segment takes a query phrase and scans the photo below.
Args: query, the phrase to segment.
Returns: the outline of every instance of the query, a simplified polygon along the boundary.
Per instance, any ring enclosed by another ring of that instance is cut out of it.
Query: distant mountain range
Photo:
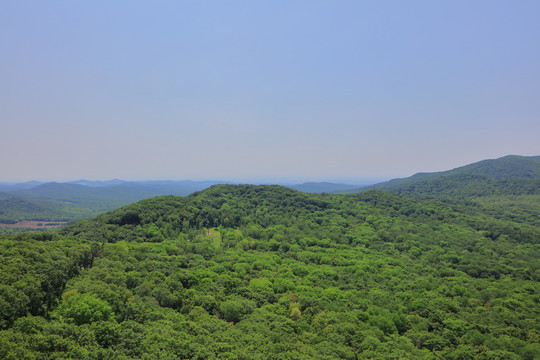
[[[127,181],[116,179],[105,181],[96,181],[86,180],[80,179],[82,180],[78,180],[70,182],[68,183],[73,184],[82,185],[92,187],[103,187],[110,186],[119,185],[126,182]]]
[[[306,183],[295,185],[289,185],[288,187],[302,192],[311,193],[330,193],[341,192],[356,189],[359,187],[357,185],[343,184],[334,183],[328,182],[306,182]]]

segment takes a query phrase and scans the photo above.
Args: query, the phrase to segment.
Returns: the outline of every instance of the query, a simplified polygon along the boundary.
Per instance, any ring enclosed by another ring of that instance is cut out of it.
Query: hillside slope
[[[41,201],[33,201],[18,197],[5,193],[0,193],[0,223],[16,223],[17,221],[29,219],[36,220],[60,220],[66,215],[62,210],[60,205]]]
[[[459,197],[491,196],[498,195],[540,195],[540,156],[528,157],[510,155],[492,160],[486,160],[447,171],[432,173],[419,173],[407,178],[396,179],[351,191],[352,192],[359,192],[372,189],[376,189],[404,195],[423,195],[436,196]]]

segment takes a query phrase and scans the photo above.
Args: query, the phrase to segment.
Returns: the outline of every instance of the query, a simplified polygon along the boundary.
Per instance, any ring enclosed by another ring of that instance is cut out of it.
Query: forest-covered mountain
[[[537,359],[540,355],[540,228],[537,223],[538,213],[519,214],[519,219],[508,218],[498,207],[488,208],[479,203],[460,200],[408,197],[373,190],[357,194],[308,194],[278,186],[217,185],[185,197],[165,196],[145,200],[50,233],[0,236],[0,358],[19,359],[369,359]]]
[[[534,156],[530,157],[510,155],[498,159],[482,161],[447,171],[432,173],[419,173],[407,178],[396,179],[351,191],[357,192],[376,189],[404,195],[429,195],[457,197],[470,197],[504,195],[540,195],[540,156]]]

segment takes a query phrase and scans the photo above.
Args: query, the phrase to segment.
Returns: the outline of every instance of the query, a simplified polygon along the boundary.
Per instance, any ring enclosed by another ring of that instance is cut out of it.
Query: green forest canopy
[[[60,233],[22,234],[0,238],[0,358],[166,359],[537,359],[540,355],[539,231],[538,213],[523,211],[518,220],[507,216],[496,204],[444,199],[417,199],[376,191],[351,195],[305,194],[280,186],[218,185],[186,197],[166,196],[145,200],[62,229]]]

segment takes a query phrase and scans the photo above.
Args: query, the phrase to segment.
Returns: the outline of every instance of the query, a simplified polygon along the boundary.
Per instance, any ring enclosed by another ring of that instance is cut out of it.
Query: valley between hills
[[[92,218],[79,211],[81,220],[55,230],[0,235],[0,359],[473,359],[540,359],[540,157],[506,156],[439,173],[426,173],[362,188],[342,188],[309,193],[282,186],[216,184],[177,195],[155,196],[150,185],[145,188],[150,197],[104,213],[107,206],[116,206],[104,186],[98,199],[91,188],[71,196],[95,205]],[[3,222],[25,220],[41,212],[44,220],[63,220],[60,200],[44,200],[46,189],[33,187],[34,195],[27,195],[31,189],[8,190],[0,198]],[[132,193],[114,188],[127,201]]]

